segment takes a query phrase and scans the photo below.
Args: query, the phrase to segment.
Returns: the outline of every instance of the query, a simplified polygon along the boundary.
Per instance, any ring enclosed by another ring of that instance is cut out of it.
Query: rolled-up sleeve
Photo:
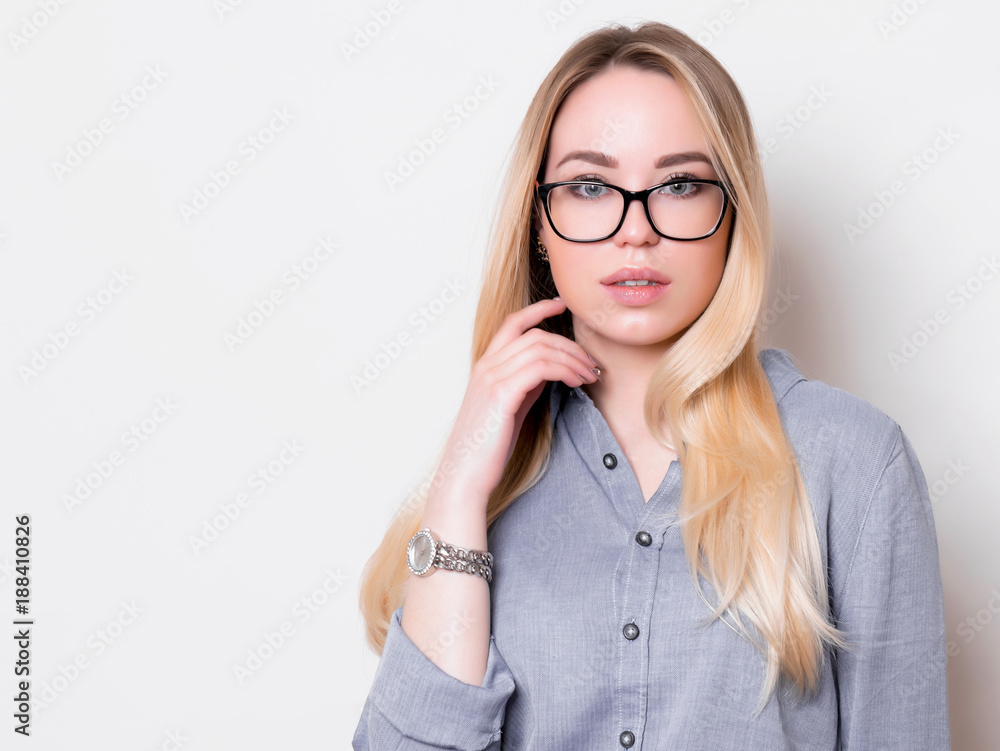
[[[855,648],[838,652],[836,665],[840,713],[841,748],[919,751],[950,751],[946,670],[946,638],[943,593],[936,533],[926,480],[914,451],[904,433],[896,425],[896,440],[866,507],[843,593],[835,597],[834,610],[838,625]]]
[[[401,606],[392,613],[381,658],[352,743],[354,751],[424,751],[430,749],[455,749],[463,751],[498,751],[506,705],[515,687],[511,672],[501,656],[491,635],[486,671],[482,686],[467,684],[444,672],[411,641],[400,626]]]

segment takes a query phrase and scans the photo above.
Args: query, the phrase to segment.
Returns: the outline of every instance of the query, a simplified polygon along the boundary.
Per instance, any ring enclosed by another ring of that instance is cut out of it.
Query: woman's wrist
[[[430,528],[436,538],[455,546],[471,550],[486,551],[486,509],[488,498],[481,497],[481,491],[465,490],[465,486],[449,485],[431,493],[428,497],[420,528]]]

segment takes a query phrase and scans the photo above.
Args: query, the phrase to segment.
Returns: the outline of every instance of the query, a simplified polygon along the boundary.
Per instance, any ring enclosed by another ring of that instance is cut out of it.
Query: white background
[[[11,0],[0,15],[0,160],[0,320],[3,498],[0,522],[0,612],[13,633],[15,514],[31,514],[32,691],[46,705],[33,713],[29,747],[97,749],[195,749],[348,748],[378,660],[362,643],[357,577],[394,511],[431,466],[464,392],[485,239],[508,147],[541,78],[574,39],[608,21],[651,18],[674,24],[708,45],[743,87],[761,139],[774,138],[765,165],[778,236],[778,259],[767,338],[794,355],[807,374],[865,398],[898,421],[914,444],[932,490],[946,597],[948,638],[960,648],[948,663],[953,749],[1000,747],[1000,568],[997,449],[1000,279],[972,280],[996,254],[997,5],[931,0],[640,2],[613,2],[465,4],[452,0],[388,3],[245,2],[224,13],[211,1],[46,3]],[[385,178],[438,126],[447,136],[402,182],[391,187]],[[194,216],[181,211],[232,159],[240,169]],[[411,338],[360,391],[351,382],[403,332]],[[349,60],[343,51],[374,13],[390,20]],[[286,624],[287,637],[256,670],[236,676],[252,651],[267,655],[266,639]],[[15,691],[13,639],[0,636],[4,697]],[[253,311],[275,289],[285,295],[267,318]],[[225,529],[196,549],[192,541],[217,519]],[[0,732],[10,739],[14,722],[8,699]],[[92,149],[86,138],[106,118],[106,132]],[[480,77],[495,81],[494,91],[476,100]],[[465,288],[454,302],[442,301],[448,283]],[[854,235],[860,211],[878,216]],[[453,108],[465,100],[467,118],[455,120]],[[296,267],[312,271],[291,289]],[[271,482],[249,479],[263,467]],[[315,251],[320,237],[337,248]]]

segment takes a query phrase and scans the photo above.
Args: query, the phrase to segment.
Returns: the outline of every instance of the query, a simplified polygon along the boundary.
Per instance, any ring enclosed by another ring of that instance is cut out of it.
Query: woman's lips
[[[624,305],[633,306],[640,306],[648,304],[657,299],[669,289],[670,284],[651,283],[643,286],[633,286],[618,284],[601,284],[612,298]]]
[[[667,276],[653,268],[644,266],[645,267],[622,267],[612,274],[600,280],[602,284],[612,284],[623,281],[630,280],[636,281],[641,280],[645,280],[654,281],[663,284],[668,284],[672,281]]]

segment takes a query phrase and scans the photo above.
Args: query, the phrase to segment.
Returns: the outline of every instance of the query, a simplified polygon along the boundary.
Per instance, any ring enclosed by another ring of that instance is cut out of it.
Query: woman
[[[474,358],[468,388],[422,507],[402,508],[365,570],[360,599],[371,645],[382,657],[354,739],[354,749],[500,749],[573,749],[949,749],[943,601],[933,519],[926,484],[912,447],[895,422],[866,402],[820,382],[806,380],[784,350],[757,350],[755,326],[767,287],[770,230],[767,200],[750,117],[736,84],[709,52],[672,27],[649,22],[634,30],[617,25],[591,33],[571,46],[542,84],[526,115],[508,171],[475,323]]]

